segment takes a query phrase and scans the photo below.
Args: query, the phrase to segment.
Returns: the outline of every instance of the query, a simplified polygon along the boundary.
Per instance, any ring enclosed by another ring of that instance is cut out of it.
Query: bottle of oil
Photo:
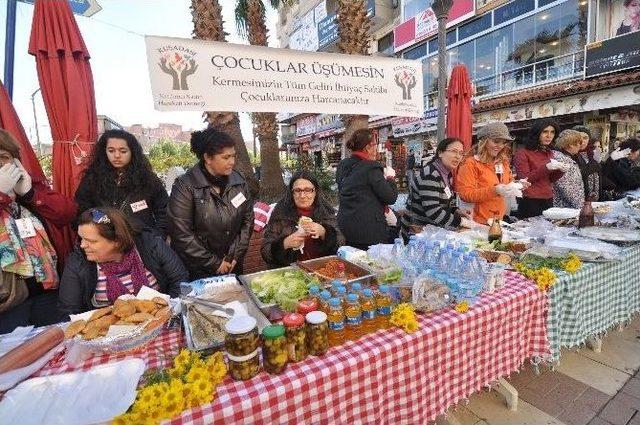
[[[358,340],[362,335],[362,311],[357,294],[350,293],[347,297],[347,301],[345,307],[346,324],[345,327],[345,340]]]
[[[589,227],[595,225],[595,221],[594,212],[592,205],[592,201],[589,199],[584,202],[579,214],[578,228]]]
[[[362,315],[362,324],[363,334],[367,334],[377,331],[376,311],[376,303],[371,289],[367,288],[363,290],[361,301]]]
[[[329,312],[327,315],[327,319],[329,327],[328,336],[329,346],[334,347],[343,344],[345,337],[345,315],[338,298],[331,298],[329,302]]]
[[[500,219],[498,215],[496,214],[495,213],[493,221],[490,227],[488,234],[488,241],[491,242],[496,241],[496,240],[500,242],[502,241],[502,231],[500,223]]]
[[[380,329],[388,329],[390,326],[389,320],[391,313],[392,304],[392,300],[390,294],[388,285],[380,285],[375,297],[377,310],[376,313],[378,325],[377,328]]]

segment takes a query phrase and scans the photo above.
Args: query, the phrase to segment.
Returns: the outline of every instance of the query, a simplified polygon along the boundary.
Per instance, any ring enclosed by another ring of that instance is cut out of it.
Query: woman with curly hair
[[[76,192],[75,197],[79,207],[79,214],[94,207],[109,207],[117,209],[124,213],[132,223],[140,227],[153,229],[165,237],[167,226],[167,213],[168,195],[162,182],[152,170],[150,163],[144,154],[140,144],[133,134],[122,130],[107,130],[100,137],[93,151],[93,156]]]

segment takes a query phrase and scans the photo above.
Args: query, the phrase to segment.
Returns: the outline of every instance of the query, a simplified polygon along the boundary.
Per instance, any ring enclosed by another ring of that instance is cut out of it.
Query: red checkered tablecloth
[[[246,423],[422,423],[433,420],[451,406],[518,369],[528,357],[549,355],[545,322],[547,301],[545,295],[518,274],[508,274],[506,286],[492,294],[486,294],[464,315],[450,309],[419,317],[420,329],[411,335],[397,329],[380,331],[331,350],[323,357],[311,357],[303,362],[289,365],[283,374],[274,376],[262,373],[250,381],[236,382],[229,378],[217,388],[215,402],[185,412],[168,423],[173,424]],[[163,333],[138,356],[146,360],[150,368],[167,362],[182,343],[181,334],[174,330]],[[50,363],[41,375],[67,371],[71,368],[59,358]],[[79,367],[84,369],[119,358],[115,356],[95,357]]]

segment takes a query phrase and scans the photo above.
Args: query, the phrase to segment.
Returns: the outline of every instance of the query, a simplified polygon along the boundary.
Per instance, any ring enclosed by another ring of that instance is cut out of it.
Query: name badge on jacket
[[[502,175],[504,173],[504,169],[503,164],[499,163],[500,164],[495,164],[495,173],[499,175]]]
[[[148,206],[145,199],[140,201],[129,204],[133,212],[135,213],[137,212],[148,208]]]
[[[236,208],[237,208],[241,205],[246,201],[246,198],[243,193],[238,193],[231,201],[232,205]]]
[[[20,237],[23,239],[36,236],[36,231],[32,221],[30,218],[23,218],[21,219],[16,219],[15,221]]]

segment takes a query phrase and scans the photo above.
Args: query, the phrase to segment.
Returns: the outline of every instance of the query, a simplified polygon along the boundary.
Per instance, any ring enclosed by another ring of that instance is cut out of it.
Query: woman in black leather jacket
[[[168,210],[169,222],[169,231],[172,245],[182,258],[189,271],[191,279],[231,273],[241,273],[241,266],[248,247],[253,227],[253,205],[248,187],[242,175],[233,169],[235,162],[235,147],[233,139],[228,135],[214,129],[192,132],[191,143],[191,150],[199,159],[198,163],[175,181],[170,197]]]

